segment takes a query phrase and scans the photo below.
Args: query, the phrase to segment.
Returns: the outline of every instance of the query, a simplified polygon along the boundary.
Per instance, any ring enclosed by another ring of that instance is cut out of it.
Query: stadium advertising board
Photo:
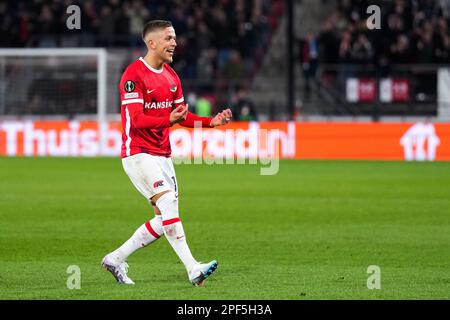
[[[278,149],[280,158],[303,159],[336,159],[450,161],[450,123],[365,123],[347,122],[343,123],[319,122],[234,122],[222,128],[201,130],[176,126],[171,129],[172,152],[175,157],[243,158],[249,158],[273,156]],[[2,121],[0,125],[0,156],[119,156],[121,145],[121,122],[111,122],[99,128],[96,121]]]
[[[380,79],[379,84],[379,88],[377,88],[377,83],[375,79],[368,79],[348,78],[346,84],[346,98],[348,102],[357,103],[374,103],[377,99],[377,92],[379,92],[379,100],[383,103],[395,103],[408,102],[411,98],[411,94],[410,83],[408,79],[386,78]]]
[[[352,102],[366,102],[370,103],[375,101],[377,97],[376,85],[376,81],[373,79],[366,79],[348,78],[346,88],[347,101]]]
[[[385,103],[398,102],[406,102],[410,100],[410,87],[409,80],[405,79],[393,79],[388,78],[380,80],[380,101]]]

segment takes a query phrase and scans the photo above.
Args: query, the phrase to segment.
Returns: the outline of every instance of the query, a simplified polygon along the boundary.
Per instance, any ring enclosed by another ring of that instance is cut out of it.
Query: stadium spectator
[[[438,43],[436,47],[436,56],[437,62],[442,63],[448,63],[449,60],[450,62],[450,35],[446,34],[441,34],[438,40]]]
[[[17,26],[18,30],[18,36],[17,40],[19,46],[24,46],[27,42],[30,37],[31,31],[31,19],[30,15],[25,9],[23,5],[21,5],[19,11],[18,15],[19,17],[19,22]],[[4,19],[8,21],[6,17],[0,17],[0,21]]]
[[[36,33],[41,35],[39,43],[39,47],[56,47],[57,45],[56,37],[54,33],[57,27],[56,21],[55,21],[51,10],[49,5],[43,5],[41,9],[36,26]]]
[[[423,32],[418,36],[418,39],[416,43],[415,53],[416,55],[414,60],[415,62],[424,63],[432,62],[434,59],[434,49],[433,32],[432,30],[428,30]]]
[[[241,58],[239,51],[235,50],[230,50],[230,56],[228,60],[225,64],[223,68],[223,74],[226,79],[236,85],[242,85],[246,77],[247,73],[246,67]]]
[[[116,38],[115,45],[120,47],[124,46],[128,46],[130,42],[128,36],[130,29],[130,20],[129,15],[130,5],[128,2],[124,2],[121,6],[121,8],[117,10],[116,19],[116,24],[115,28],[116,32]]]
[[[345,32],[342,37],[341,40],[339,48],[339,61],[342,65],[343,64],[351,63],[352,61],[351,48],[352,50],[351,43],[351,33],[349,32]]]
[[[95,43],[95,34],[98,27],[100,23],[100,19],[99,15],[97,11],[93,0],[88,0],[84,2],[84,7],[82,11],[82,16],[81,21],[82,25],[81,36],[81,46],[86,47],[93,47]]]
[[[252,101],[248,98],[247,93],[245,89],[241,87],[236,92],[234,99],[235,101],[233,105],[233,113],[238,121],[256,121],[257,117],[254,105]]]
[[[308,33],[305,39],[301,39],[299,42],[300,50],[300,60],[303,73],[304,80],[304,89],[307,100],[310,94],[311,88],[311,82],[315,79],[317,71],[318,55],[318,46],[316,37],[312,33]]]
[[[112,46],[114,42],[115,26],[115,18],[113,14],[111,6],[104,5],[101,9],[101,21],[98,32],[99,44],[102,46],[108,47]]]
[[[202,50],[198,59],[197,64],[197,73],[196,71],[198,86],[201,91],[202,90],[211,91],[214,78],[217,69],[216,58],[217,54],[217,50],[213,48],[209,48],[211,49],[206,49]]]
[[[211,31],[205,22],[201,20],[197,25],[198,28],[197,33],[197,43],[196,41],[197,46],[197,50],[198,52],[202,52],[207,49],[211,48],[213,35]]]
[[[333,64],[337,63],[339,58],[337,53],[339,49],[340,40],[335,29],[335,24],[330,17],[322,25],[321,31],[318,37],[318,46],[320,61],[326,64]]]
[[[0,2],[0,45],[4,47],[12,46],[16,45],[15,41],[18,30],[17,31],[18,24],[14,20],[11,8],[6,5],[8,3]],[[23,13],[23,9],[19,12]]]
[[[142,39],[141,38],[141,32],[144,26],[146,21],[149,19],[150,15],[149,11],[145,7],[141,0],[135,0],[129,8],[126,13],[129,19],[129,30],[130,46],[137,47],[141,46]]]
[[[374,51],[372,45],[365,34],[359,34],[356,41],[354,43],[351,50],[351,56],[354,62],[360,64],[366,64],[371,62],[373,58],[374,54]]]
[[[395,43],[391,45],[390,52],[390,59],[393,64],[412,63],[410,46],[409,40],[407,36],[403,34],[402,34],[397,37],[397,38]]]

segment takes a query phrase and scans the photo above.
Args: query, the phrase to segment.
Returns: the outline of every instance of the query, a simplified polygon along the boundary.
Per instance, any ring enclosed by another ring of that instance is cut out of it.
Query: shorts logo
[[[177,86],[173,85],[170,87],[170,91],[173,92],[175,92],[177,90]]]
[[[157,188],[163,186],[164,181],[162,180],[158,180],[160,181],[156,181],[153,185],[153,188]]]
[[[134,91],[135,87],[135,83],[133,81],[129,80],[125,82],[124,87],[124,88],[126,92],[130,92]]]

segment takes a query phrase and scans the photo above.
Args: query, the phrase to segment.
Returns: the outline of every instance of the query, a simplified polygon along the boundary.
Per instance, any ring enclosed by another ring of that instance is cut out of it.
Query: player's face
[[[168,27],[159,31],[158,32],[156,37],[155,46],[155,50],[159,57],[166,63],[172,63],[173,59],[174,51],[177,44],[176,41],[176,36],[175,31],[173,27]]]

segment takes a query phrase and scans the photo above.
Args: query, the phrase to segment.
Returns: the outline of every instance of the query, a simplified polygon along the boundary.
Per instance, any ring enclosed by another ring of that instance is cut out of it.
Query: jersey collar
[[[141,57],[138,59],[143,62],[145,66],[153,72],[158,74],[162,73],[163,69],[163,65],[161,68],[162,69],[157,69],[153,68]]]

